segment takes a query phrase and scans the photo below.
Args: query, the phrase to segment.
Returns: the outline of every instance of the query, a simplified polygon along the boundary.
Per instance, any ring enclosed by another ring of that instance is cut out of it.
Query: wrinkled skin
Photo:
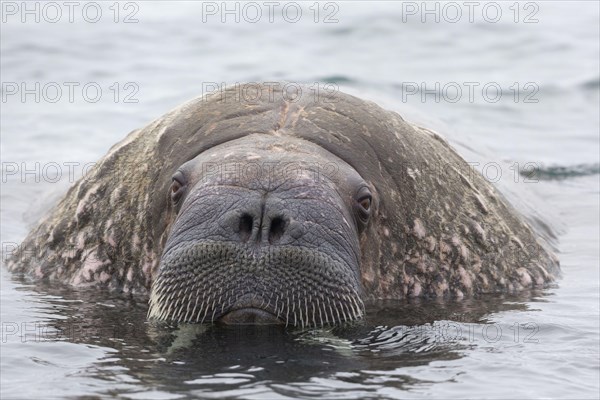
[[[35,278],[137,293],[150,293],[150,317],[161,319],[196,322],[222,321],[228,323],[286,323],[290,325],[323,325],[362,317],[362,300],[383,298],[468,296],[489,292],[509,292],[543,286],[560,275],[558,260],[534,231],[487,180],[474,170],[436,133],[407,123],[397,114],[343,93],[322,93],[317,97],[306,87],[303,96],[290,102],[279,88],[263,84],[251,101],[241,97],[237,88],[190,101],[130,135],[110,150],[91,173],[78,182],[40,225],[33,230],[7,264],[10,270],[27,273]],[[291,162],[299,172],[292,173],[284,166]]]

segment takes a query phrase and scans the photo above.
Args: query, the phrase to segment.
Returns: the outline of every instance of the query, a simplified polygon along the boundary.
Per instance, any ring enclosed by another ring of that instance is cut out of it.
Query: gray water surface
[[[36,284],[1,270],[1,397],[7,399],[105,397],[134,399],[223,398],[599,398],[599,342],[600,94],[599,4],[593,1],[573,2],[537,2],[536,23],[523,23],[525,3],[521,3],[520,22],[514,23],[510,2],[501,2],[504,17],[495,24],[477,16],[474,22],[421,21],[419,16],[405,19],[400,3],[337,2],[336,23],[323,24],[324,2],[317,24],[305,3],[305,17],[293,24],[277,16],[275,23],[221,22],[219,16],[202,21],[202,5],[190,2],[135,2],[138,8],[121,9],[120,19],[134,9],[138,23],[115,23],[108,3],[102,3],[103,19],[92,24],[75,15],[75,22],[25,21],[10,15],[1,26],[1,76],[3,95],[0,123],[2,168],[1,229],[3,248],[20,241],[39,217],[72,183],[65,163],[79,163],[73,175],[80,176],[82,167],[100,158],[114,142],[179,104],[201,94],[209,82],[232,84],[251,81],[333,82],[343,90],[374,100],[408,119],[436,129],[482,172],[486,164],[501,167],[497,184],[515,206],[557,247],[564,277],[550,288],[512,296],[492,295],[458,301],[390,301],[368,304],[367,319],[354,325],[307,331],[211,326],[170,326],[146,321],[147,299],[87,290]],[[6,82],[28,85],[71,82],[99,84],[103,93],[96,103],[87,100],[78,89],[72,102],[65,93],[57,102],[6,94]],[[478,91],[471,102],[465,94],[457,101],[420,93],[406,95],[412,84],[434,89],[436,84],[493,83],[502,88],[502,99],[493,103]],[[62,166],[62,176],[56,180],[50,163]],[[496,181],[491,169],[485,169],[487,178]],[[115,82],[120,89],[118,100],[114,96]],[[535,165],[534,174],[528,174],[527,166]]]

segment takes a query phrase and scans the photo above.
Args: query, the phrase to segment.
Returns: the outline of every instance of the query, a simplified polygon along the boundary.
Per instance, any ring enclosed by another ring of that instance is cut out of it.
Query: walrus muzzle
[[[259,247],[252,245],[223,242],[183,243],[163,256],[161,271],[155,281],[151,298],[149,315],[158,319],[182,322],[211,322],[220,321],[235,324],[253,324],[282,323],[297,326],[321,326],[359,319],[364,314],[364,306],[358,293],[359,283],[346,264],[323,253],[294,246]]]

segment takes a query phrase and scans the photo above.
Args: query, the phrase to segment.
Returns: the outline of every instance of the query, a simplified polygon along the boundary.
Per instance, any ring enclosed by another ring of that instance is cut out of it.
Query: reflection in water
[[[310,396],[335,392],[351,392],[351,397],[376,397],[384,389],[408,390],[435,382],[415,375],[409,369],[441,361],[459,360],[466,349],[482,344],[487,345],[498,343],[498,329],[486,319],[490,314],[512,310],[527,310],[524,302],[543,299],[542,293],[522,293],[517,296],[495,295],[460,301],[432,301],[418,300],[370,302],[367,306],[367,317],[362,321],[342,326],[308,330],[287,330],[279,326],[171,325],[146,320],[147,300],[56,286],[24,286],[23,290],[32,291],[44,300],[43,320],[36,327],[37,339],[57,342],[87,344],[90,349],[104,348],[105,354],[79,373],[87,378],[101,382],[98,392],[113,395],[134,392],[140,385],[157,389],[153,393],[171,394],[180,393],[208,396],[248,396],[257,395]],[[447,375],[450,382],[457,371]],[[151,396],[149,392],[135,395]]]

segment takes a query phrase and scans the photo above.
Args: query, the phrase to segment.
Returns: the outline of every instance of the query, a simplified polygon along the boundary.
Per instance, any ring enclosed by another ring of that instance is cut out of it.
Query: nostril
[[[286,224],[283,218],[279,217],[276,217],[271,220],[271,224],[269,234],[269,243],[273,244],[279,240],[282,237],[285,230],[285,226]]]
[[[250,215],[246,214],[243,214],[240,219],[239,226],[239,233],[240,237],[243,242],[246,242],[250,239],[253,227],[253,219]]]

